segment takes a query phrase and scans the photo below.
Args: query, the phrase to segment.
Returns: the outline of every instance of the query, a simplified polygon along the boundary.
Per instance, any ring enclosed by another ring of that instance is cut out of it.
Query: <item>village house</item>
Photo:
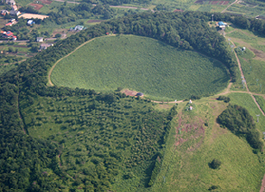
[[[15,5],[16,4],[15,0],[5,0],[6,4]]]
[[[14,24],[10,22],[6,24],[4,25],[6,26],[12,26]]]
[[[5,32],[7,31],[1,31],[2,37],[7,38],[11,38],[13,35],[14,34],[10,31]]]
[[[21,12],[19,11],[11,10],[10,13],[10,15],[16,15],[17,16],[21,14]]]
[[[17,11],[18,9],[16,5],[12,5],[12,10]]]
[[[227,24],[228,23],[225,23],[221,21],[217,23],[217,25],[220,29],[224,30],[226,28]]]
[[[28,20],[27,23],[27,25],[32,25],[36,23],[32,20]]]
[[[44,37],[37,37],[36,40],[38,42],[43,42],[44,41]]]
[[[53,46],[53,44],[43,43],[40,45],[40,47],[39,51],[45,50],[46,49],[51,46]]]
[[[1,10],[1,15],[6,16],[4,15],[9,14],[9,11],[5,10]]]

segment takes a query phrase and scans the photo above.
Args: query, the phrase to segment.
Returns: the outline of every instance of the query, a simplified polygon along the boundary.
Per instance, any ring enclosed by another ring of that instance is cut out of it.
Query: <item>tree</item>
[[[221,161],[220,161],[217,159],[213,159],[211,163],[209,163],[209,167],[213,169],[218,169],[221,165]]]

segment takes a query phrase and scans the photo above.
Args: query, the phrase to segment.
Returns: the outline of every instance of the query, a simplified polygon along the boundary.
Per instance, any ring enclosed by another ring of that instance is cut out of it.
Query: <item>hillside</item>
[[[93,89],[97,91],[114,91],[117,87],[121,87],[139,91],[151,98],[158,98],[171,100],[188,98],[192,95],[202,95],[214,93],[224,89],[227,84],[229,77],[223,64],[215,60],[211,59],[192,51],[184,51],[165,44],[162,42],[149,38],[129,35],[129,36],[114,36],[98,38],[82,47],[69,56],[60,61],[56,66],[52,72],[51,79],[56,86],[61,86],[74,88],[76,87],[89,89]]]
[[[264,174],[264,168],[263,161],[264,155],[255,155],[247,141],[236,136],[227,129],[221,127],[216,123],[216,119],[228,105],[221,101],[215,101],[209,98],[205,98],[198,101],[193,101],[194,111],[186,111],[186,103],[179,104],[179,113],[173,124],[175,128],[171,130],[167,145],[162,167],[154,185],[151,191],[184,191],[188,189],[190,191],[196,190],[201,191],[205,191],[213,186],[217,186],[217,191],[259,191],[262,178]],[[255,104],[249,95],[245,94],[234,93],[229,95],[231,99],[231,104],[238,104],[246,107],[253,115],[259,111]],[[210,168],[209,164],[214,158],[219,159],[222,163],[219,169],[215,170]],[[257,123],[257,127],[264,129],[261,123]],[[265,119],[262,115],[261,119],[262,123]]]
[[[167,182],[168,176],[163,174],[165,170],[169,170],[169,178],[175,179],[179,176],[183,176],[182,184],[187,186],[191,190],[198,186],[202,190],[207,190],[213,185],[219,186],[226,191],[242,189],[245,184],[250,191],[256,191],[259,187],[263,170],[264,155],[260,151],[252,150],[247,142],[215,124],[215,119],[227,106],[221,101],[216,101],[215,97],[203,98],[193,103],[194,111],[185,110],[191,105],[183,102],[177,107],[175,103],[167,104],[157,104],[146,98],[127,97],[119,92],[99,93],[91,89],[48,86],[48,72],[57,61],[74,51],[79,46],[92,39],[104,36],[108,32],[119,34],[130,34],[148,37],[161,41],[166,46],[170,45],[185,52],[194,50],[221,61],[227,67],[233,81],[238,78],[235,73],[236,64],[230,48],[225,39],[214,28],[210,28],[207,22],[211,19],[211,15],[203,13],[183,12],[185,13],[147,13],[132,15],[102,23],[82,31],[64,40],[60,40],[53,46],[41,52],[0,76],[0,174],[0,190],[5,191],[145,191],[160,191],[162,182]],[[231,103],[241,105],[247,109],[253,118],[259,111],[248,92],[246,93],[231,93]],[[207,166],[215,157],[222,161],[220,169],[210,170]],[[175,181],[167,184],[169,189],[182,190],[182,185]],[[183,123],[178,131],[177,139],[173,134],[181,117]],[[257,123],[256,127],[259,131],[263,131],[264,127]],[[229,174],[234,185],[225,181]],[[243,19],[243,23],[256,21]],[[208,178],[212,179],[211,183],[206,182]],[[184,141],[175,140],[183,137]],[[229,87],[225,93],[230,94]],[[265,121],[262,115],[260,122]],[[230,148],[225,147],[226,142]],[[224,132],[223,136],[218,136]]]

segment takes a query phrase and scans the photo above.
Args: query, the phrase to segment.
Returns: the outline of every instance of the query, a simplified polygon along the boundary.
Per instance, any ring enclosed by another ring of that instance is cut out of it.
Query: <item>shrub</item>
[[[217,189],[218,189],[218,187],[214,185],[213,185],[207,190],[211,191]]]
[[[220,96],[216,99],[218,100],[222,100],[226,103],[227,103],[231,100],[230,99],[229,97],[221,96]]]
[[[218,169],[221,165],[221,161],[220,161],[217,159],[213,159],[211,163],[209,164],[210,168],[214,169]]]

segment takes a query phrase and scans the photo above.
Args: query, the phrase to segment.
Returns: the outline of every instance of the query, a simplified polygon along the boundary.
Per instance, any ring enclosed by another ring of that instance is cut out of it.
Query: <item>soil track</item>
[[[223,13],[231,6],[239,1],[240,0],[235,0],[234,2],[228,5],[225,9],[220,12]]]
[[[34,7],[35,10],[40,10],[43,6],[44,5],[31,3],[30,6]]]

